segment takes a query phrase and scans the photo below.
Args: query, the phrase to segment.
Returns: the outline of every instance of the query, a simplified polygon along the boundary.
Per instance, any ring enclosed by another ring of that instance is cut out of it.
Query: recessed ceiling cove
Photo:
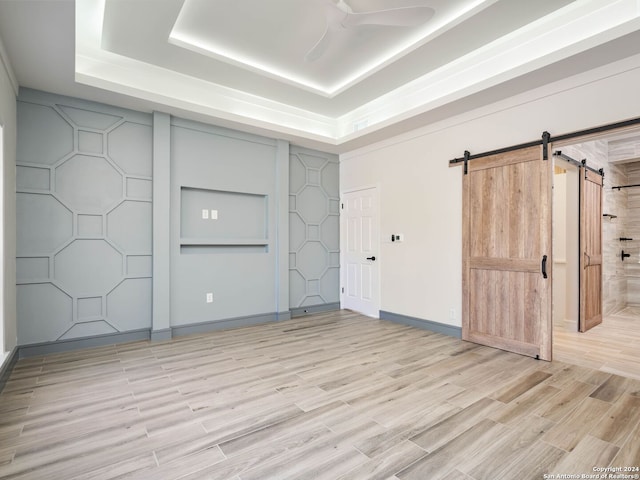
[[[399,57],[413,50],[432,35],[452,25],[456,19],[481,3],[477,0],[317,0],[220,0],[209,2],[198,0],[185,0],[168,39],[173,44],[309,90],[327,96],[333,96],[348,88]]]
[[[84,0],[75,2],[75,82],[151,102],[155,108],[260,133],[325,145],[351,148],[429,121],[436,121],[626,57],[640,53],[640,6],[636,0],[417,0]]]

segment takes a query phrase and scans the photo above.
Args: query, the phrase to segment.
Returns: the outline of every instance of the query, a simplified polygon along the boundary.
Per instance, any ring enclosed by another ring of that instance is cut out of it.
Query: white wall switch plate
[[[209,219],[209,210],[207,209],[202,209],[202,219]]]
[[[213,220],[217,220],[218,218],[218,210],[212,209],[211,212],[211,219]]]
[[[213,301],[213,293],[207,293],[206,296],[206,302],[208,303],[212,303]]]

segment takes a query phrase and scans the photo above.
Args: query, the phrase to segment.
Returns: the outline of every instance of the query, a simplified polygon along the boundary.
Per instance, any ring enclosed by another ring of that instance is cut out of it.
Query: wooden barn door
[[[552,197],[551,187],[552,161],[542,159],[542,146],[536,146],[476,159],[468,163],[468,173],[463,176],[463,313],[462,335],[465,340],[551,361],[551,265],[551,219]]]
[[[584,332],[602,322],[602,194],[603,178],[600,174],[582,167],[580,171],[580,271],[580,298],[579,331]]]

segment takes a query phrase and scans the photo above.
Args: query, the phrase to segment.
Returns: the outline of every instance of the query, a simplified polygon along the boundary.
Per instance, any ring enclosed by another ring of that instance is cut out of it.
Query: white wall
[[[16,306],[15,263],[16,239],[15,174],[16,136],[16,84],[11,69],[7,62],[3,61],[6,57],[3,46],[0,40],[0,123],[3,127],[4,136],[3,149],[3,202],[3,242],[2,263],[3,267],[2,290],[2,312],[4,328],[4,350],[0,347],[0,368],[6,352],[10,352],[16,345],[17,338],[16,327]]]
[[[340,172],[341,192],[362,186],[379,185],[381,210],[380,227],[381,240],[380,251],[381,285],[381,310],[459,326],[461,305],[461,167],[448,167],[449,159],[462,156],[465,148],[474,153],[539,139],[545,130],[557,135],[640,116],[640,55],[533,90],[517,96],[346,154],[341,155]],[[392,232],[405,233],[406,241],[400,244],[385,242]],[[450,319],[450,308],[455,308],[455,319]]]
[[[575,323],[577,329],[579,298],[579,186],[579,178],[578,169],[567,164],[561,160],[556,162],[561,168],[567,168],[566,173],[554,175],[553,207],[553,253],[554,259],[553,282],[553,321],[567,321]]]
[[[579,203],[579,172],[576,168],[567,170],[566,179],[566,227],[565,248],[566,252],[565,256],[566,262],[565,266],[566,270],[565,299],[565,310],[564,319],[577,324],[579,320],[579,304],[580,300],[579,283],[579,273],[580,251],[579,233],[580,223],[579,211],[580,207]],[[558,318],[562,319],[562,317],[553,317]]]
[[[554,259],[553,264],[553,319],[557,321],[565,319],[567,282],[566,278],[567,246],[567,173],[556,173],[553,178],[553,255]],[[561,164],[562,167],[566,166]]]

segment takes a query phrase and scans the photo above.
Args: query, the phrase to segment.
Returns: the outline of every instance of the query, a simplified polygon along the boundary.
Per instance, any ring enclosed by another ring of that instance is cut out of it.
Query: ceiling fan
[[[345,0],[326,0],[327,9],[325,13],[327,23],[324,33],[314,46],[306,53],[305,60],[312,63],[324,54],[332,40],[334,32],[344,29],[349,29],[364,25],[392,26],[403,27],[415,26],[430,20],[435,13],[432,8],[422,5],[386,9],[362,12],[354,12]]]

